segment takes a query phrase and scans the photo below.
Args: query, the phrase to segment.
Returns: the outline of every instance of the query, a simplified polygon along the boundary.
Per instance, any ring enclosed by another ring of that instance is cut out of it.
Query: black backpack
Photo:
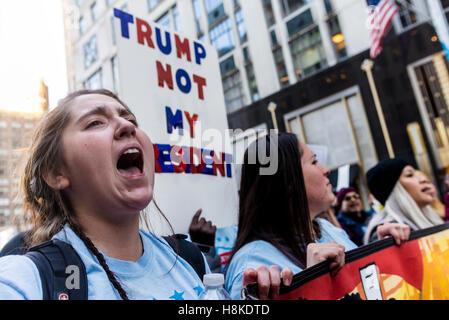
[[[30,248],[25,255],[31,259],[35,264],[39,271],[42,284],[43,296],[44,300],[88,300],[88,286],[86,269],[84,264],[78,254],[69,243],[58,240],[51,240]],[[202,281],[205,271],[205,262],[202,253],[196,245],[186,240],[184,235],[176,235],[173,237],[163,237],[175,251],[192,266]],[[77,278],[79,281],[74,289],[70,289],[73,285],[67,285],[70,276],[73,271],[71,266],[77,266]]]

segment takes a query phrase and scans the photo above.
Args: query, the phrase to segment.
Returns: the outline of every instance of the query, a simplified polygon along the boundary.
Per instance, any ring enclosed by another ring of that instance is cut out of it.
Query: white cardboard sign
[[[192,217],[198,208],[202,208],[204,217],[219,227],[229,226],[237,223],[237,187],[232,174],[232,148],[227,131],[228,127],[218,57],[215,48],[207,44],[183,36],[156,24],[114,8],[120,88],[120,96],[136,115],[139,125],[149,136],[155,147],[155,159],[156,167],[154,197],[157,203],[177,233],[186,233]],[[150,205],[152,212],[150,218],[152,230],[158,233],[166,234],[170,232],[166,224]]]

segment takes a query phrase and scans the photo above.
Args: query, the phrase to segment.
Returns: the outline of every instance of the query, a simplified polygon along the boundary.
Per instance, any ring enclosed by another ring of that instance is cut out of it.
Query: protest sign
[[[232,156],[231,143],[227,131],[228,127],[221,78],[216,50],[210,45],[186,37],[156,24],[120,10],[114,9],[120,89],[120,97],[127,102],[139,121],[139,125],[149,136],[154,144],[156,173],[154,195],[157,203],[172,225],[176,233],[186,233],[191,220],[197,209],[202,208],[204,217],[220,227],[236,224],[237,189],[232,170]],[[159,215],[153,214],[150,219],[153,228],[159,233],[170,233],[169,229]]]
[[[294,276],[292,284],[289,288],[282,285],[279,300],[439,300],[449,299],[449,223],[431,228],[412,232],[410,240],[401,246],[395,245],[392,238],[374,242],[346,253],[345,265],[335,277],[331,277],[329,273],[329,262],[323,262],[305,270]],[[249,285],[245,290],[247,298],[257,297],[257,285]]]

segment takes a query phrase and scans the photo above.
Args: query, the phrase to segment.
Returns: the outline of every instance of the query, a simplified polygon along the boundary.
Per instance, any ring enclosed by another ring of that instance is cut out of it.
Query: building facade
[[[7,110],[0,110],[0,229],[5,226],[14,225],[23,226],[23,215],[22,202],[19,189],[20,185],[20,178],[24,163],[26,152],[32,141],[32,134],[37,124],[48,109],[48,88],[41,79],[38,95],[38,105],[33,112],[22,112]]]
[[[396,1],[400,8],[384,41],[384,52],[374,61],[373,72],[375,88],[370,85],[362,65],[369,57],[368,9],[365,0],[106,0],[65,0],[67,51],[70,89],[91,88],[106,88],[121,94],[117,69],[116,36],[113,26],[113,7],[122,9],[150,21],[155,21],[186,36],[212,43],[218,52],[229,125],[233,129],[268,129],[275,128],[296,133],[301,140],[310,144],[324,145],[329,148],[327,164],[335,173],[342,165],[351,165],[357,168],[357,184],[362,189],[367,189],[363,173],[380,160],[390,157],[389,142],[395,156],[404,158],[428,174],[439,187],[449,164],[449,138],[448,129],[449,81],[447,64],[440,42],[449,37],[446,20],[449,15],[449,0],[404,0]],[[386,124],[386,131],[381,125],[379,112],[373,98],[374,88],[379,95],[381,108]],[[241,137],[235,137],[235,143],[239,145]]]

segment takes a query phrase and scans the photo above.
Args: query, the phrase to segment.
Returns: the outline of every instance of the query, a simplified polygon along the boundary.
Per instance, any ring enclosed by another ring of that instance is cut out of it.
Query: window
[[[402,27],[405,28],[417,22],[417,17],[416,12],[412,9],[414,8],[411,2],[411,0],[405,0],[396,2],[400,9],[399,13],[399,17]]]
[[[0,195],[3,196],[8,195],[9,191],[9,189],[4,187],[0,188]]]
[[[243,48],[243,54],[244,58],[245,68],[247,75],[248,84],[252,101],[254,102],[260,99],[260,96],[258,90],[257,82],[254,70],[248,47],[244,47],[246,48]]]
[[[231,55],[230,56],[221,62],[220,63],[220,67],[221,75],[223,76],[230,72],[235,70],[236,68],[235,64],[234,57],[235,56]]]
[[[195,16],[196,19],[199,19],[201,16],[201,11],[202,13],[201,9],[200,0],[193,0],[193,4]]]
[[[164,15],[159,18],[156,22],[161,25],[167,28],[171,28],[171,24],[169,11],[168,13],[167,11]]]
[[[347,56],[346,46],[345,42],[345,38],[341,31],[341,30],[337,16],[333,16],[327,21],[329,28],[329,30],[335,53],[336,53],[338,59],[341,59]]]
[[[277,46],[279,44],[277,38],[276,32],[275,29],[273,29],[270,31],[270,35],[271,45],[272,47]]]
[[[275,20],[274,13],[271,2],[271,0],[262,0],[262,4],[264,9],[265,18],[268,26],[269,27],[275,24]]]
[[[324,50],[321,41],[320,33],[318,27],[315,28],[303,35],[290,42],[290,48],[292,53],[294,65],[297,73],[298,79],[317,71],[323,68],[326,64],[326,60]]]
[[[311,0],[279,0],[281,1],[282,9],[284,17],[289,15],[298,9],[311,2]]]
[[[203,35],[203,33],[200,22],[200,19],[202,15],[202,11],[200,3],[200,0],[193,0],[193,3],[195,18],[197,30],[197,34],[198,36]]]
[[[115,56],[111,59],[111,63],[113,78],[113,88],[116,93],[118,93],[119,85],[119,78],[118,69],[117,56]]]
[[[180,20],[179,11],[177,6],[174,6],[171,10],[173,15],[173,19],[175,30],[179,32],[181,29],[181,24]]]
[[[324,0],[324,4],[325,6],[326,12],[328,15],[334,12],[334,11],[331,0]]]
[[[243,17],[242,11],[240,8],[239,10],[235,12],[235,17],[238,31],[241,43],[245,43],[247,40],[247,32]]]
[[[314,23],[311,11],[310,9],[298,14],[298,15],[287,22],[287,28],[289,36],[292,36],[298,33]]]
[[[286,68],[283,54],[281,46],[277,46],[274,50],[273,48],[273,54],[280,83],[282,88],[288,86],[289,84],[289,79]]]
[[[208,12],[212,11],[217,7],[222,4],[222,0],[205,0],[205,5],[207,13]]]
[[[149,11],[153,10],[161,1],[162,3],[162,0],[147,0],[147,4],[148,4]]]
[[[241,79],[239,71],[232,73],[227,76],[223,79],[223,87],[227,112],[227,113],[231,113],[243,107],[245,104],[244,94]]]
[[[84,46],[84,65],[86,69],[94,62],[98,59],[97,46],[97,40],[95,35],[94,34]]]
[[[229,19],[222,22],[215,27],[210,30],[210,37],[212,45],[218,50],[219,57],[227,53],[234,49],[235,44],[232,32],[231,24]]]
[[[103,88],[102,77],[102,70],[101,68],[89,77],[85,84],[85,87],[88,89],[94,90]]]
[[[79,22],[79,34],[80,36],[84,34],[86,30],[86,22],[84,17],[80,17]]]
[[[90,8],[92,17],[93,22],[94,21],[98,20],[99,16],[99,14],[97,2],[94,2],[91,6]]]

